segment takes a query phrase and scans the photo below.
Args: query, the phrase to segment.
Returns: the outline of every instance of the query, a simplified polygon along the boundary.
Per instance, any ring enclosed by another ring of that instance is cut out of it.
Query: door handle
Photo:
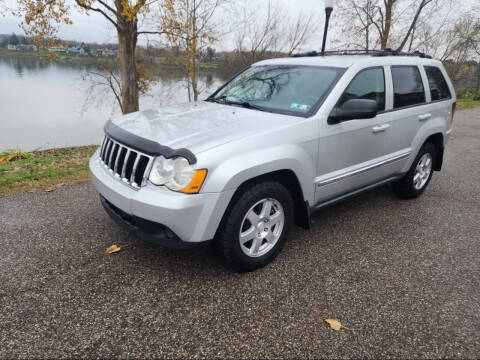
[[[426,114],[420,115],[419,114],[418,119],[419,121],[423,121],[427,120],[431,118],[431,114],[429,113]]]
[[[384,125],[379,125],[372,128],[372,132],[375,133],[385,132],[390,126],[389,124],[382,124]]]

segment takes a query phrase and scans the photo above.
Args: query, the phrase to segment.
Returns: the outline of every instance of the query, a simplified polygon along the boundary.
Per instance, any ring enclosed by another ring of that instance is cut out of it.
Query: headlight
[[[188,160],[182,157],[178,157],[173,159],[167,159],[162,156],[158,156],[154,161],[149,176],[149,180],[156,185],[163,185],[172,190],[187,193],[198,193],[208,172],[205,170],[195,170],[188,162]]]

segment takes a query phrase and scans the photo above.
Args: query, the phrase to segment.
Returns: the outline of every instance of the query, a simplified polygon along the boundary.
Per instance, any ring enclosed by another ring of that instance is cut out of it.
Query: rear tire
[[[283,247],[293,223],[294,205],[292,197],[287,188],[278,182],[267,181],[252,185],[240,190],[235,195],[223,218],[221,226],[217,232],[216,241],[217,250],[228,266],[239,272],[251,271],[263,267],[274,260]]]
[[[402,198],[409,199],[417,198],[419,196],[425,191],[432,177],[435,166],[435,162],[437,150],[435,146],[430,143],[426,143],[421,148],[411,167],[405,176],[393,184],[393,188],[396,195]]]

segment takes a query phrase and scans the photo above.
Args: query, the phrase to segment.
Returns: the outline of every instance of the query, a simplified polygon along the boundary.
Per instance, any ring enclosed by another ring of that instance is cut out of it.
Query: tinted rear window
[[[429,84],[431,96],[431,100],[434,101],[442,100],[452,98],[446,81],[440,69],[432,66],[425,67],[425,69]]]
[[[425,94],[421,75],[417,66],[392,66],[392,73],[394,92],[394,108],[399,108],[425,103]]]

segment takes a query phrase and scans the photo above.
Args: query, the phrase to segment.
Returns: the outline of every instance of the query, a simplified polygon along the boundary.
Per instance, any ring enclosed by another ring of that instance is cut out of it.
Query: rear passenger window
[[[391,68],[392,72],[394,95],[394,108],[399,108],[425,103],[425,94],[422,80],[420,72],[417,66],[394,66]]]
[[[361,71],[350,84],[340,99],[338,106],[351,99],[368,99],[376,101],[378,105],[378,110],[381,111],[385,110],[385,81],[383,68],[373,68]]]
[[[451,98],[451,94],[446,81],[440,69],[436,67],[430,66],[426,66],[425,69],[427,76],[429,84],[431,96],[431,100],[434,101],[442,100]]]

